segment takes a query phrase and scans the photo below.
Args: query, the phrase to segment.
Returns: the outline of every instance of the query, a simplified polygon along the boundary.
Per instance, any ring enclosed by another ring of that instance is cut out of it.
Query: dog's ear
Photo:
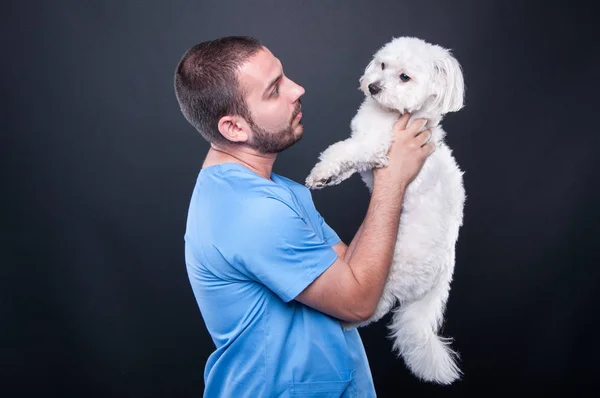
[[[362,76],[364,77],[370,69],[374,64],[375,63],[375,59],[373,58],[365,68],[365,69]]]
[[[458,111],[464,106],[464,81],[461,67],[457,60],[447,52],[444,56],[435,60],[434,65],[433,87],[436,98],[434,104],[439,110],[441,114]]]
[[[366,67],[363,74],[366,74],[368,70],[372,67],[375,62],[375,59],[373,58]]]
[[[374,65],[375,59],[373,58],[366,67],[362,75],[359,79],[359,86],[362,86],[365,78],[365,76],[371,67]]]

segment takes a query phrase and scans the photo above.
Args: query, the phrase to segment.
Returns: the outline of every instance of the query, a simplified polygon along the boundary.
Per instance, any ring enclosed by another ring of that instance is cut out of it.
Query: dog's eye
[[[406,82],[410,80],[411,78],[407,75],[403,73],[401,74],[400,75],[400,79],[404,82]]]
[[[385,68],[385,63],[382,62],[381,65],[381,69],[384,70]]]

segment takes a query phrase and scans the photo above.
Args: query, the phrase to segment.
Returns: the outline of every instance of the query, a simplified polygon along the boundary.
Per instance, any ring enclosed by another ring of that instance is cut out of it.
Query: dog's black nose
[[[376,95],[377,93],[381,91],[381,87],[374,83],[372,83],[368,85],[368,88],[370,92],[372,95]]]

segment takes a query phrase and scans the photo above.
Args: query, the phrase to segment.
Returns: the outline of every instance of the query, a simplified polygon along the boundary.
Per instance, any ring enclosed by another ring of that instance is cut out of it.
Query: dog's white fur
[[[462,173],[444,139],[446,133],[439,124],[446,113],[459,111],[464,105],[464,83],[461,67],[449,50],[413,37],[394,38],[375,53],[360,79],[360,90],[367,96],[352,121],[350,138],[333,144],[320,154],[319,161],[306,179],[306,186],[313,190],[338,184],[358,171],[371,193],[373,186],[373,168],[386,166],[393,125],[402,113],[411,112],[410,124],[414,119],[425,118],[428,122],[424,129],[430,129],[437,148],[426,160],[421,170],[406,190],[403,203],[399,230],[389,276],[375,314],[367,321],[355,324],[344,324],[345,328],[361,327],[378,320],[394,308],[392,321],[389,327],[394,349],[398,351],[413,374],[422,380],[443,384],[450,384],[461,377],[462,372],[456,363],[458,353],[448,347],[451,340],[437,335],[442,324],[454,269],[456,240],[462,222],[465,197]],[[372,82],[382,89],[373,96],[368,87]],[[400,78],[401,73],[409,76],[410,80],[404,81]]]

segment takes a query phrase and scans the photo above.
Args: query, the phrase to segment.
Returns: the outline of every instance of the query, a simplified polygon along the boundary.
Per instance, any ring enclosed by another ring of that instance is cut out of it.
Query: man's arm
[[[340,258],[345,258],[346,253],[348,249],[348,246],[342,241],[341,241],[336,244],[332,246],[332,248]]]
[[[380,298],[389,272],[397,234],[401,207],[404,194],[405,186],[399,185],[394,188],[383,185],[374,187],[368,211],[363,223],[345,254],[345,257],[340,257],[321,275],[298,296],[296,300],[340,319],[352,322],[368,319],[373,313]]]
[[[371,317],[377,306],[387,279],[395,247],[405,189],[418,173],[427,157],[433,152],[434,144],[427,142],[431,136],[430,130],[420,131],[425,123],[414,123],[406,130],[408,117],[406,113],[394,127],[394,136],[388,153],[389,157],[388,166],[374,171],[374,183],[368,210],[362,225],[347,250],[328,268],[297,296],[296,300],[339,319],[352,322],[365,320]]]
[[[349,246],[348,246],[343,242],[341,241],[336,244],[332,246],[333,250],[337,253],[340,258],[344,259],[345,262],[349,262],[355,249],[357,243],[362,233],[364,225],[364,219],[359,228]]]
[[[362,234],[364,227],[364,219],[355,235],[355,236],[350,245],[345,252],[344,259],[347,263],[349,263],[355,250],[356,246],[362,235]]]

